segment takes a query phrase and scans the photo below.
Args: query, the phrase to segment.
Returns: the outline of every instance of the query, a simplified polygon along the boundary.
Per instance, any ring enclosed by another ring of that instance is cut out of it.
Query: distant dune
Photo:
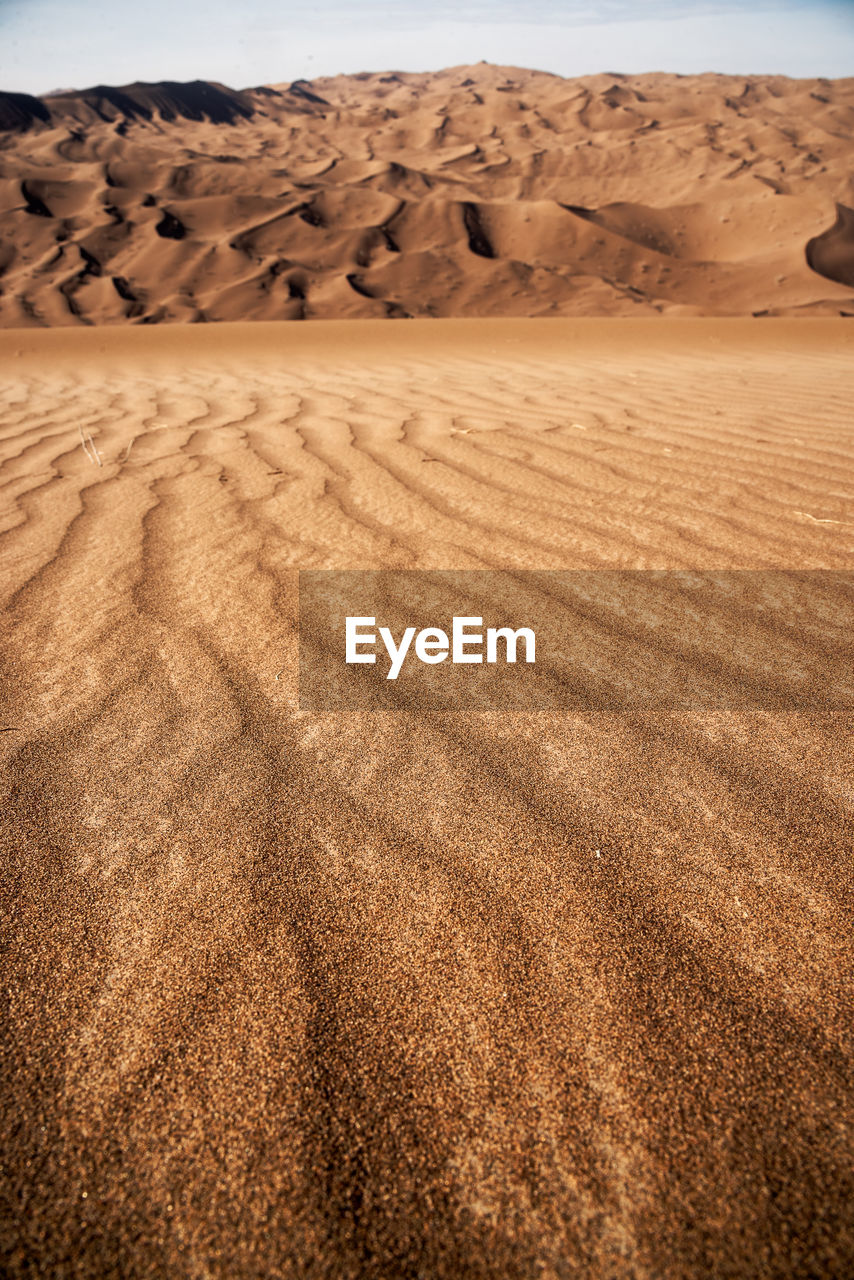
[[[854,79],[604,74],[570,81],[545,73],[482,64],[429,74],[363,74],[245,90],[200,81],[62,91],[41,98],[0,93],[0,326],[46,326],[91,323],[416,316],[854,315],[854,185],[849,162],[854,126]]]
[[[854,287],[854,210],[838,204],[837,209],[837,220],[831,228],[807,244],[807,261],[811,268],[830,279],[835,280],[850,287]]]

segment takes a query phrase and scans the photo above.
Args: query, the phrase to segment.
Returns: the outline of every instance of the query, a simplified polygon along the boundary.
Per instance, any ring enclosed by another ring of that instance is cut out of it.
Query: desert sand
[[[193,321],[481,316],[854,315],[854,187],[849,163],[854,117],[854,79],[606,74],[570,80],[541,72],[482,64],[430,74],[382,73],[334,77],[240,91],[205,82],[104,87],[37,98],[0,93],[0,325],[7,327]]]
[[[508,1280],[683,1280],[687,1277],[841,1277],[854,1271],[852,1048],[852,778],[849,714],[309,714],[296,701],[299,568],[851,568],[854,556],[853,329],[846,320],[663,319],[497,320],[32,329],[0,335],[3,514],[2,555],[4,991],[11,1015],[1,1054],[5,1275]],[[748,178],[769,207],[784,198]]]

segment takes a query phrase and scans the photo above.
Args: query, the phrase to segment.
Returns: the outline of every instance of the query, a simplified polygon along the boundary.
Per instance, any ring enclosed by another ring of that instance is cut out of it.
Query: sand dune
[[[828,278],[847,285],[854,283],[854,210],[838,204],[836,221],[832,227],[808,243],[806,252],[808,263],[812,269],[819,272]]]
[[[90,323],[409,316],[770,315],[854,314],[848,224],[830,231],[836,205],[851,206],[850,140],[854,123],[854,81],[718,76],[606,75],[567,80],[550,74],[480,64],[431,74],[363,74],[240,91],[205,82],[108,87],[36,97],[0,94],[0,324],[10,327]]]
[[[4,1275],[223,1277],[665,1280],[746,1275],[840,1277],[854,1270],[850,717],[812,714],[528,715],[307,714],[296,703],[296,570],[309,567],[851,567],[853,550],[852,331],[845,321],[659,321],[466,321],[33,331],[0,335],[5,377],[0,391],[5,798],[0,870],[6,918],[2,984],[12,1015],[2,1049]],[[639,193],[614,189],[608,212],[574,219],[581,234],[625,235]],[[381,227],[389,194],[364,183],[365,217]],[[521,235],[513,204],[488,224],[491,239]],[[647,232],[679,244],[671,213]],[[422,203],[413,202],[395,233],[414,234]],[[312,184],[308,204],[339,195]]]

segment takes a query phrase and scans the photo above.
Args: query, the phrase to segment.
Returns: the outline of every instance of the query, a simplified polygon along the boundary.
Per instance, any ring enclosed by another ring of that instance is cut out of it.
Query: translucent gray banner
[[[770,709],[834,711],[854,709],[854,572],[844,571],[342,571],[300,571],[300,708],[317,711],[420,709],[451,711]]]

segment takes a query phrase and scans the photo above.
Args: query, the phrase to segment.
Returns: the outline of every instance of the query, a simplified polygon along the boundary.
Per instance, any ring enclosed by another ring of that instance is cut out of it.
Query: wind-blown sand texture
[[[854,190],[850,160],[854,121],[854,80],[611,74],[568,80],[550,74],[480,64],[431,74],[364,74],[238,92],[205,82],[101,88],[37,98],[0,93],[0,323],[8,327],[90,323],[407,316],[770,315],[854,314]]]
[[[3,987],[12,1015],[2,1045],[4,1275],[527,1280],[843,1276],[854,1272],[851,716],[806,714],[530,715],[307,714],[295,702],[298,567],[852,567],[852,330],[845,321],[662,321],[434,322],[9,333],[1,336],[4,672]]]

